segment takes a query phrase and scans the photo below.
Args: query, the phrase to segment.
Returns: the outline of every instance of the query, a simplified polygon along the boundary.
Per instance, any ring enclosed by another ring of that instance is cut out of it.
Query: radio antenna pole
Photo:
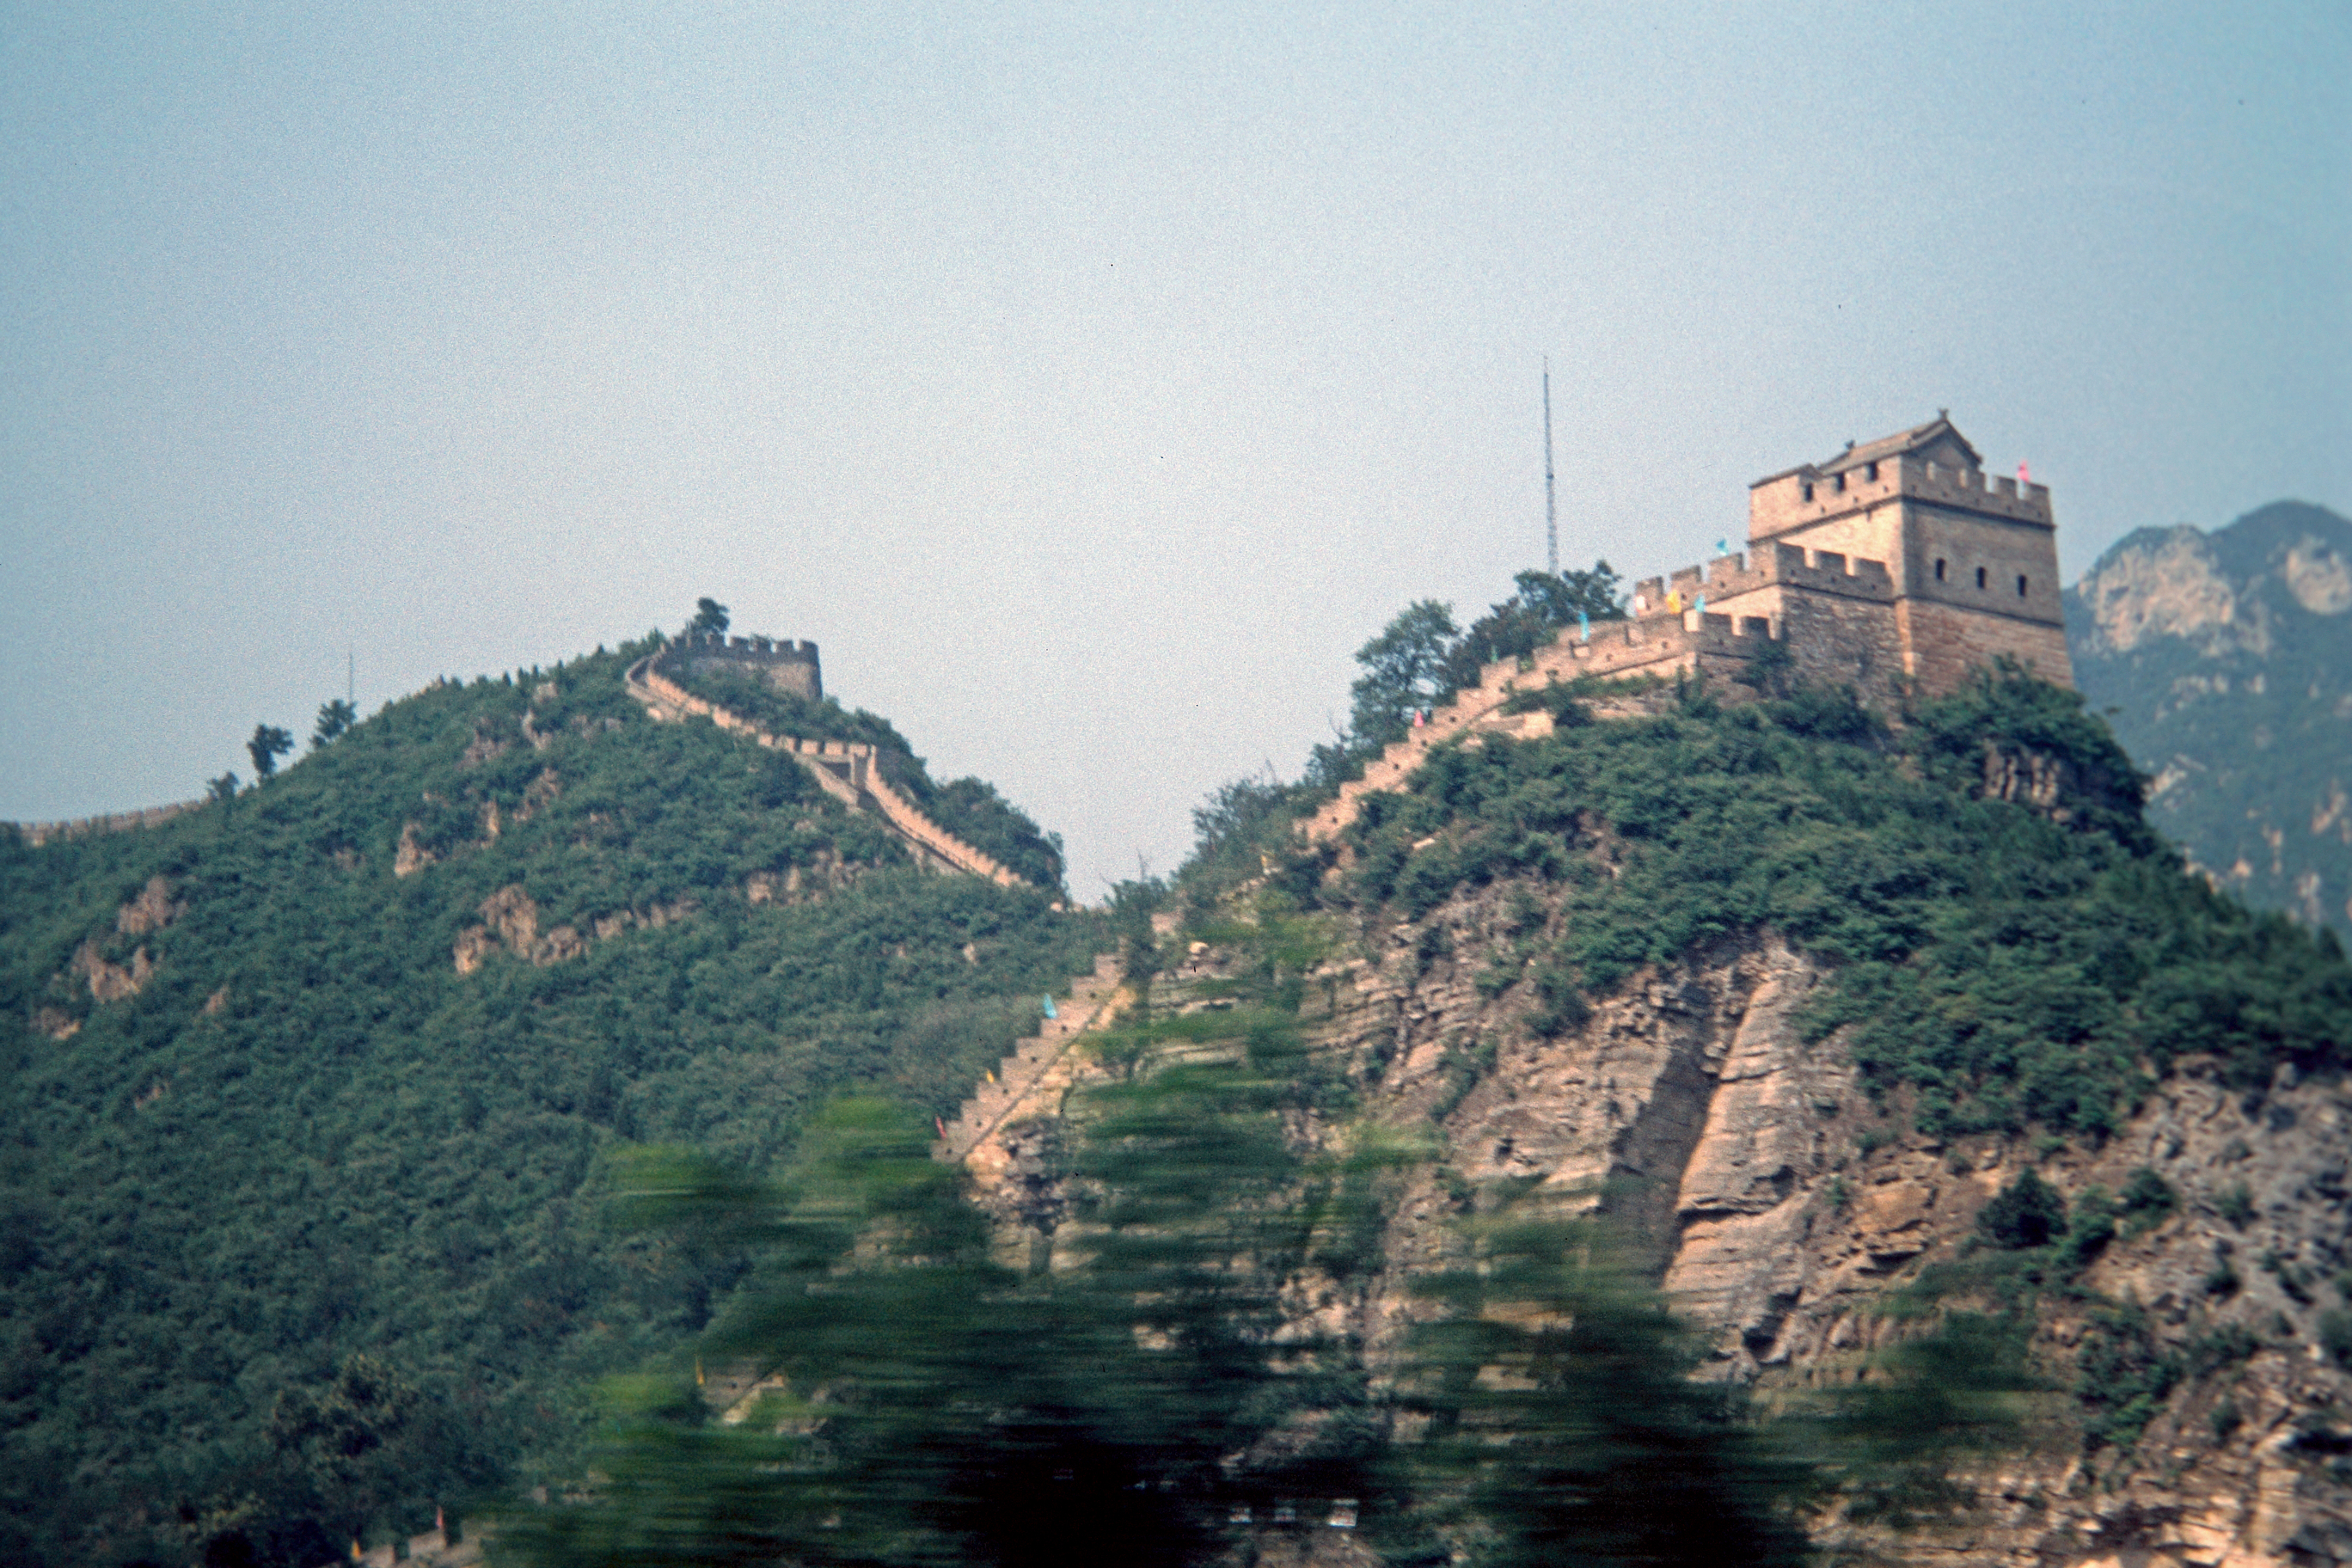
[[[1549,381],[1549,355],[1543,361],[1543,404],[1548,572],[1555,577],[1559,573],[1559,563],[1550,405]]]

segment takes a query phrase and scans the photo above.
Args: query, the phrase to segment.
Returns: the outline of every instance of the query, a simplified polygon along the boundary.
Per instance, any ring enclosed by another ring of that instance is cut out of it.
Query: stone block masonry
[[[689,632],[683,635],[669,652],[690,678],[712,672],[744,673],[767,680],[773,688],[816,701],[823,700],[823,688],[817,644],[759,636],[728,637],[719,634]]]
[[[1078,1037],[1109,1016],[1121,987],[1121,962],[1116,953],[1098,954],[1093,973],[1076,979],[1055,1017],[1042,1020],[1039,1034],[1024,1040],[1001,1062],[992,1079],[977,1087],[954,1121],[948,1123],[939,1156],[952,1163],[975,1159],[975,1173],[987,1177],[1003,1150],[982,1153],[991,1136],[1018,1115],[1050,1114],[1059,1110],[1060,1093],[1075,1080],[1066,1059]]]

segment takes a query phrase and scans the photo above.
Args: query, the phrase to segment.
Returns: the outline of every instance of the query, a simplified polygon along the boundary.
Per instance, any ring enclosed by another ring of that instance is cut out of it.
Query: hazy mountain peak
[[[2255,903],[2289,910],[2305,921],[2352,929],[2352,816],[2338,805],[2352,786],[2352,522],[2321,507],[2292,500],[2271,503],[2210,534],[2189,525],[2138,530],[2113,545],[2065,595],[2069,641],[2079,689],[2111,718],[2116,736],[2152,779],[2150,818],[2218,881]]]
[[[2147,637],[2161,636],[2189,637],[2203,633],[2210,643],[2219,628],[2236,628],[2240,596],[2201,530],[2182,523],[2168,529],[2140,529],[2110,549],[2069,595],[2079,598],[2093,636],[2103,650],[2127,651]]]

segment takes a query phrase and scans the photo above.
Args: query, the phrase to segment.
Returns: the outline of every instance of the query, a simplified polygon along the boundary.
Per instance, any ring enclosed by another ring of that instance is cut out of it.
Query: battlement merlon
[[[1911,500],[2050,531],[2055,526],[2048,487],[1965,468],[1948,468],[1936,462],[1900,456],[1860,468],[1826,476],[1808,467],[1758,481],[1750,489],[1749,542],[1759,543],[1791,531],[1902,500]]]
[[[793,692],[815,701],[823,699],[820,655],[816,642],[755,635],[730,637],[717,632],[690,631],[681,634],[664,657],[677,659],[688,672],[730,668],[757,673],[780,689]]]
[[[1885,563],[1775,542],[1752,551],[1717,557],[1704,564],[1684,567],[1666,576],[1637,581],[1633,591],[1643,603],[1637,619],[1669,615],[1667,594],[1677,594],[1682,610],[1695,608],[1695,600],[1703,594],[1711,604],[1769,587],[1797,587],[1891,605],[1895,595],[1893,575]]]

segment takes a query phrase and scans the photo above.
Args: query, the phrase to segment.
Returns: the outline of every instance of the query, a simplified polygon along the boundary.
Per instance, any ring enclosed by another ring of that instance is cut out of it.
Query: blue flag
[[[1044,1016],[1048,1019],[1055,1019],[1058,1016],[1055,1002],[1050,994],[1043,996],[1043,1009]]]
[[[1580,611],[1577,614],[1580,634],[1580,641],[1590,642],[1590,624],[1587,613]]]

